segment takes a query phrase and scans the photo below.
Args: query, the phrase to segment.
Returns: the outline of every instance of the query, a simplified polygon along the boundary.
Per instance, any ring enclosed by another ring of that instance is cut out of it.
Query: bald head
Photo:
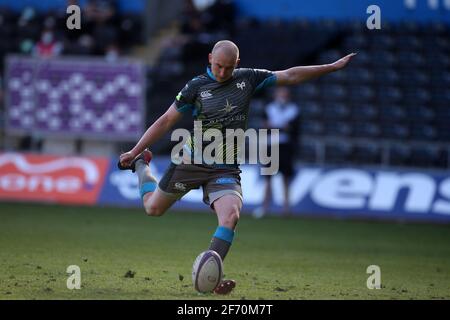
[[[236,60],[239,58],[239,50],[236,44],[231,41],[227,40],[224,40],[217,42],[213,48],[212,53],[212,55],[219,54],[217,53],[222,53]]]
[[[217,81],[223,82],[231,78],[233,72],[237,65],[239,61],[239,50],[237,46],[232,42],[228,40],[223,40],[216,43],[212,51],[209,55],[209,62],[211,65],[211,70]]]

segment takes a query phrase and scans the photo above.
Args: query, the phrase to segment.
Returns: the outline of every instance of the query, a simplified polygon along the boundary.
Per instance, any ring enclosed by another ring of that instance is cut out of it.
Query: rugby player
[[[213,127],[225,133],[226,128],[246,130],[250,99],[255,93],[271,86],[297,85],[303,82],[344,68],[355,54],[350,54],[330,64],[310,66],[299,66],[280,71],[273,71],[245,68],[237,68],[239,61],[239,48],[232,42],[225,39],[216,43],[208,57],[209,63],[205,73],[197,76],[188,82],[165,113],[149,127],[137,143],[131,150],[120,155],[118,166],[123,170],[131,170],[138,175],[140,192],[146,213],[151,216],[161,216],[178,200],[191,190],[202,187],[205,202],[217,214],[218,226],[212,238],[209,249],[217,252],[224,261],[233,241],[235,230],[243,203],[239,164],[209,164],[189,162],[176,163],[172,162],[159,183],[151,174],[149,164],[153,154],[147,149],[171,129],[180,118],[187,114],[191,114],[194,120],[200,120],[204,130]],[[214,291],[218,294],[228,294],[236,285],[235,280],[223,280]],[[191,160],[195,157],[193,144],[191,139],[185,148],[191,152]]]

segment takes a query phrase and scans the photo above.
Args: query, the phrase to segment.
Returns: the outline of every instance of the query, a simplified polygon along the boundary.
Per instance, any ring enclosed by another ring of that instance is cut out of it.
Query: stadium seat
[[[341,72],[336,72],[328,74],[326,77],[322,78],[319,80],[321,83],[328,84],[340,84],[348,80],[349,75],[353,74],[353,71],[350,72],[348,69],[343,69],[345,70],[341,70]]]
[[[353,51],[358,53],[358,58],[353,60],[352,62],[352,66],[355,67],[361,67],[363,68],[368,66],[370,62],[371,64],[373,59],[372,56],[366,51],[364,51],[364,49],[357,47],[352,50],[348,50],[347,52],[349,51]]]
[[[446,155],[443,150],[432,146],[427,145],[423,146],[412,147],[411,154],[411,161],[410,165],[416,167],[441,167],[445,166],[446,159]]]
[[[391,123],[393,124],[386,124],[388,123],[381,125],[381,133],[383,137],[390,139],[400,140],[409,138],[409,128],[405,125],[397,124]]]
[[[378,110],[373,104],[367,103],[365,103],[361,104],[357,103],[352,105],[352,116],[354,120],[359,121],[367,120],[371,120],[375,119],[378,115]]]
[[[423,44],[420,38],[412,33],[404,35],[399,35],[396,39],[395,43],[397,48],[397,50],[403,50],[411,52],[416,51],[422,49],[423,45]]]
[[[384,87],[378,87],[377,90],[377,99],[381,105],[383,105],[387,103],[391,103],[400,102],[403,98],[403,94],[402,90],[398,87],[394,86],[389,86]]]
[[[427,62],[427,67],[435,72],[439,72],[448,71],[446,68],[450,67],[450,58],[446,52],[444,51],[437,51],[429,50],[424,53],[424,58]]]
[[[443,51],[447,50],[447,52],[450,48],[450,40],[445,36],[441,36],[436,39],[437,48],[438,46],[439,50],[439,51]]]
[[[421,54],[417,52],[409,51],[402,51],[397,54],[398,58],[396,62],[399,67],[404,69],[419,68],[423,67],[425,62],[425,57]]]
[[[299,86],[294,89],[300,100],[311,99],[317,98],[320,94],[318,86],[314,84],[310,83],[306,83],[300,86]]]
[[[395,42],[395,38],[389,34],[377,33],[378,34],[374,34],[371,38],[371,44],[370,44],[372,48],[377,48],[390,49],[388,50],[394,49]]]
[[[340,121],[330,121],[325,123],[325,131],[326,135],[334,137],[343,137],[351,135],[352,131],[350,124]]]
[[[338,50],[329,50],[319,55],[318,62],[322,64],[326,64],[337,60],[341,58],[343,53]]]
[[[403,120],[406,119],[407,115],[405,108],[400,104],[391,104],[387,103],[387,104],[382,105],[379,110],[379,114],[381,122],[385,123],[394,122],[398,122]]]
[[[367,38],[364,34],[360,33],[355,34],[349,37],[344,40],[343,47],[352,51],[356,48],[358,48],[361,50],[368,48],[369,42]]]
[[[413,68],[402,71],[400,78],[401,85],[407,87],[415,88],[419,85],[424,86],[428,85],[430,78],[427,73],[424,72],[419,69],[414,69]]]
[[[431,98],[431,95],[429,91],[425,88],[417,88],[409,87],[408,89],[404,89],[403,92],[403,102],[406,106],[411,105],[421,104],[425,104],[429,102]]]
[[[448,143],[449,140],[450,142],[450,129],[448,125],[448,122],[444,123],[440,123],[436,126],[437,132],[437,140],[441,141],[442,142]]]
[[[322,106],[314,101],[307,101],[303,102],[300,102],[301,108],[301,116],[303,119],[318,118],[323,116],[323,110]]]
[[[436,114],[435,119],[436,119],[438,123],[449,123],[450,121],[450,108],[445,104],[436,104],[434,109],[433,109]]]
[[[378,85],[389,86],[394,86],[398,84],[400,80],[400,76],[396,69],[392,68],[383,68],[379,69],[373,70],[375,81]]]
[[[324,126],[322,122],[320,121],[308,120],[304,120],[306,121],[302,121],[301,127],[302,135],[322,135],[324,132]]]
[[[328,163],[341,164],[348,163],[351,159],[352,151],[353,149],[351,144],[343,141],[337,141],[333,143],[328,143],[325,148],[325,159]]]
[[[321,87],[322,97],[323,101],[333,101],[333,102],[341,100],[345,98],[347,94],[346,86],[341,85],[337,84],[329,85],[326,84]]]
[[[425,125],[421,124],[423,125],[411,125],[410,128],[410,135],[411,139],[422,141],[428,141],[426,140],[432,141],[437,137],[437,133],[433,126],[429,125]]]
[[[356,138],[370,138],[374,139],[380,135],[380,129],[378,124],[369,122],[362,122],[358,121],[353,124],[353,136]]]
[[[422,30],[423,33],[427,35],[440,36],[448,36],[449,34],[448,28],[446,24],[440,21],[431,21],[427,26],[427,27]]]
[[[398,61],[398,57],[393,53],[389,51],[383,50],[377,50],[372,52],[371,64],[375,67],[378,68],[388,68],[397,65]]]
[[[336,102],[337,103],[330,103],[324,104],[323,115],[324,118],[330,120],[341,120],[345,119],[349,116],[350,112],[349,108],[344,103],[340,103]]]
[[[120,17],[119,25],[120,39],[121,43],[125,44],[126,46],[130,46],[142,43],[143,39],[143,23],[141,15],[131,14],[125,14]]]
[[[395,24],[395,28],[394,30],[396,33],[398,37],[404,36],[408,36],[412,35],[417,34],[422,31],[421,25],[415,21],[411,20],[406,20]]]
[[[353,149],[352,155],[354,163],[363,164],[375,164],[381,162],[381,150],[380,146],[375,143],[369,141],[363,144],[357,144]]]
[[[444,105],[450,105],[450,91],[449,87],[445,88],[441,87],[436,87],[432,89],[431,96],[431,100],[432,104],[437,106]]]
[[[389,148],[389,164],[395,166],[408,166],[410,165],[411,155],[411,148],[406,144],[402,144],[398,143],[398,144],[391,145]]]
[[[430,82],[431,87],[446,88],[450,87],[450,71],[444,70],[440,71],[442,72],[431,72],[430,74],[430,78],[431,84]]]
[[[407,108],[407,112],[409,120],[416,123],[421,123],[430,122],[434,120],[435,118],[435,112],[430,108],[421,105],[411,104],[409,108]]]
[[[315,162],[319,159],[317,159],[317,155],[316,144],[308,139],[302,139],[302,141],[300,145],[299,157],[301,162]]]
[[[372,72],[366,68],[353,68],[348,74],[348,75],[347,79],[350,84],[359,85],[366,84],[371,83],[374,77]],[[337,73],[333,73],[336,74],[340,74],[339,72]]]
[[[353,103],[362,103],[371,101],[374,97],[375,96],[375,92],[372,88],[371,86],[365,85],[367,86],[361,85],[357,85],[355,86],[351,86],[349,90],[349,97],[348,95],[349,100]]]

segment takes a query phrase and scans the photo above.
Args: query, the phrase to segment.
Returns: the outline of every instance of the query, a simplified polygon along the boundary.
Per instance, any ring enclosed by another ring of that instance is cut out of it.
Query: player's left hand
[[[338,60],[332,64],[335,69],[335,70],[339,70],[343,68],[348,64],[352,57],[356,55],[358,53],[352,53]]]

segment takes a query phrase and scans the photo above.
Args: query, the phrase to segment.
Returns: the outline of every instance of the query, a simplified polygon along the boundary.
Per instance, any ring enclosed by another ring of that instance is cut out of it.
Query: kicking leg
[[[118,166],[121,170],[131,170],[136,173],[138,177],[140,194],[142,198],[145,211],[149,216],[161,216],[169,209],[178,198],[167,195],[157,188],[157,181],[151,174],[149,164],[152,158],[152,154],[149,150],[145,150],[127,166],[123,166],[119,161]]]
[[[153,192],[146,193],[143,197],[143,202],[144,208],[147,214],[147,215],[157,217],[162,216],[178,199],[177,197],[173,197],[164,193],[159,189],[157,189]]]
[[[149,216],[153,216],[157,217],[161,216],[176,202],[178,198],[173,196],[167,195],[157,188],[157,183],[155,178],[151,174],[149,165],[144,159],[140,159],[136,162],[135,166],[139,181],[139,187],[140,193],[142,198],[145,211]]]

